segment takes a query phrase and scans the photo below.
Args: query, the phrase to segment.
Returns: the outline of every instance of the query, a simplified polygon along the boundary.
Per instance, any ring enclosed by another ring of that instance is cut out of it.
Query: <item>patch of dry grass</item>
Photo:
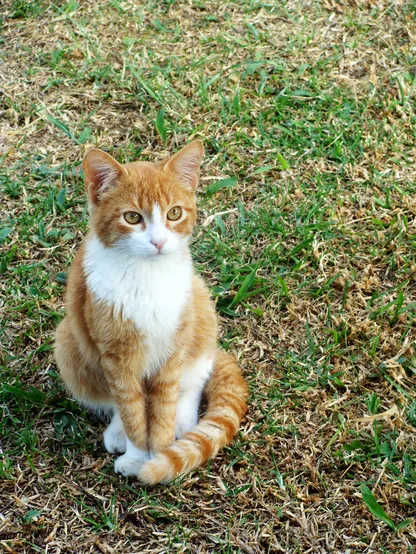
[[[415,13],[413,3],[380,1],[304,2],[131,1],[59,2],[8,0],[1,5],[0,190],[1,195],[0,268],[2,437],[0,542],[5,552],[243,552],[411,552],[416,543],[415,510],[416,463],[415,336],[416,213],[415,194]],[[100,445],[104,422],[67,399],[51,356],[53,330],[63,313],[63,284],[71,258],[87,228],[80,163],[86,147],[97,144],[122,160],[161,157],[196,136],[204,140],[207,151],[200,190],[200,223],[192,245],[197,266],[211,286],[221,319],[222,343],[240,357],[251,387],[250,412],[237,439],[219,458],[169,487],[146,488],[113,475],[112,459]],[[397,527],[396,531],[370,512],[361,494],[366,484]],[[235,175],[239,185],[208,194],[206,186]],[[159,135],[154,120],[163,109],[167,140]]]

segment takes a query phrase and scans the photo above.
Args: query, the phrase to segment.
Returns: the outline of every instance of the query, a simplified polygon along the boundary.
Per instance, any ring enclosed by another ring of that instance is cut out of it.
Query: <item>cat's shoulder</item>
[[[194,273],[192,281],[193,303],[199,307],[204,309],[209,307],[212,308],[213,304],[211,297],[211,293],[210,289],[207,284],[204,280],[200,275]]]

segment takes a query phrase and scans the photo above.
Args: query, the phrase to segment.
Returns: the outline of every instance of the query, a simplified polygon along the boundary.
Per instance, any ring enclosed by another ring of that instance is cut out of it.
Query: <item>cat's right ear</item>
[[[98,203],[101,194],[116,184],[120,177],[125,173],[125,169],[111,156],[105,152],[96,148],[92,148],[87,153],[84,158],[82,166],[85,178],[85,187],[88,196],[93,203]]]

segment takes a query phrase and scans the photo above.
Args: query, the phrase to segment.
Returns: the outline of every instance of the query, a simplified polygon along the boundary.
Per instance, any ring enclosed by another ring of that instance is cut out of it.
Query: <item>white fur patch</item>
[[[175,435],[177,439],[182,437],[186,433],[195,427],[198,421],[198,412],[202,393],[204,386],[208,379],[213,369],[213,359],[203,357],[190,367],[184,368],[181,376],[179,397],[178,401],[175,426]]]
[[[121,452],[125,452],[127,447],[126,436],[120,416],[116,408],[111,422],[104,433],[104,443],[106,450],[110,453]]]
[[[150,375],[155,373],[167,361],[172,349],[172,339],[179,325],[181,315],[191,290],[193,273],[191,260],[183,248],[171,254],[147,257],[140,257],[129,251],[124,244],[107,247],[94,235],[87,240],[84,264],[88,288],[96,298],[112,305],[123,318],[134,321],[138,329],[144,334],[148,349],[145,372]]]
[[[93,163],[94,169],[96,171],[97,177],[99,181],[99,186],[98,188],[99,192],[105,192],[116,180],[119,175],[118,170],[110,164],[106,163],[102,160],[98,160],[98,162]]]
[[[134,446],[134,445],[127,437],[127,449],[125,454],[117,458],[115,462],[114,467],[116,473],[120,473],[124,476],[137,476],[142,465],[142,464],[151,459],[151,455],[146,451],[144,451]]]

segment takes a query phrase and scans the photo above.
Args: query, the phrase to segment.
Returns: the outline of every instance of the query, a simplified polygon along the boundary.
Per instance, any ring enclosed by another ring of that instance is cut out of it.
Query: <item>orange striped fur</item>
[[[87,153],[83,166],[90,212],[91,230],[78,251],[69,274],[67,289],[66,316],[56,330],[55,357],[62,377],[71,394],[86,405],[113,413],[113,418],[103,437],[107,451],[125,453],[115,461],[115,470],[125,475],[135,475],[147,483],[167,482],[201,464],[229,442],[237,431],[246,410],[247,385],[234,358],[216,348],[217,326],[215,313],[206,285],[193,272],[188,243],[196,218],[196,189],[203,149],[201,141],[194,141],[170,158],[158,163],[138,162],[122,165],[101,150],[93,149]],[[208,401],[207,412],[198,422],[198,406],[203,391]]]

